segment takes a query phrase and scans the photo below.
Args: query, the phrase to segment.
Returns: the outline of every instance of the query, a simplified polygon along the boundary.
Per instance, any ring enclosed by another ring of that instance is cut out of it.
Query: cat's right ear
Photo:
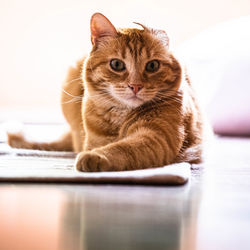
[[[115,28],[111,22],[103,15],[100,13],[95,13],[91,18],[90,24],[91,36],[91,41],[94,46],[99,40],[100,40],[104,37],[106,37],[110,36],[115,37],[117,34],[117,32]]]

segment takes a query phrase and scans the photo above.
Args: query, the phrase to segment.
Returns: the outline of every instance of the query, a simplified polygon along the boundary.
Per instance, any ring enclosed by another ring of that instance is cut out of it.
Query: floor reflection
[[[21,185],[6,185],[0,184],[0,250],[34,250],[43,249],[45,250],[50,249],[52,250],[59,249],[59,242],[61,222],[61,208],[63,204],[63,194],[61,191],[54,188],[45,188],[42,184],[41,186],[29,185],[25,186]]]
[[[178,249],[195,249],[196,240],[195,236],[196,232],[197,218],[199,206],[199,189],[195,189],[191,184],[181,187],[164,187],[120,186],[93,186],[89,187],[79,186],[65,188],[65,192],[67,199],[66,205],[63,212],[63,220],[64,226],[61,226],[60,241],[60,249],[123,249],[130,250],[134,249],[138,250],[157,249],[169,249],[173,250]]]
[[[0,184],[0,250],[30,250],[55,250],[102,249],[117,250],[121,249],[130,250],[150,249],[195,250],[197,227],[197,219],[200,201],[201,185],[192,179],[187,185],[179,187],[168,187],[112,185],[63,185],[5,184]]]

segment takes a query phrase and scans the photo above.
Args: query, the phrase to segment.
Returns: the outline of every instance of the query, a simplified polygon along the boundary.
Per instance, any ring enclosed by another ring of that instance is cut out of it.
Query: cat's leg
[[[17,133],[13,134],[12,133],[8,133],[8,144],[12,147],[16,148],[33,149],[51,151],[73,151],[72,136],[70,130],[57,140],[52,142],[47,143],[43,142],[35,142],[27,140],[21,133]]]
[[[81,74],[82,66],[84,58],[76,63],[76,67],[71,67],[68,72],[67,78],[62,87],[61,96],[61,105],[64,116],[70,126],[71,130],[56,141],[48,143],[33,142],[28,140],[20,133],[8,133],[8,144],[13,147],[18,148],[35,149],[53,151],[69,151],[80,152],[82,151],[84,134],[82,123],[81,110],[81,105],[83,94],[83,88]]]
[[[163,166],[169,164],[174,163],[181,146],[183,138],[180,137],[173,140],[171,137],[161,135],[159,132],[146,129],[142,129],[128,136],[121,140],[93,150],[80,153],[77,158],[76,163],[76,168],[81,171],[116,171],[151,168]]]
[[[81,152],[83,147],[84,135],[84,131],[82,119],[82,100],[84,93],[82,78],[82,75],[81,75],[84,58],[82,60],[78,61],[75,67],[70,67],[68,71],[67,77],[62,87],[61,96],[61,105],[63,114],[71,129],[72,140],[73,150],[75,152]]]

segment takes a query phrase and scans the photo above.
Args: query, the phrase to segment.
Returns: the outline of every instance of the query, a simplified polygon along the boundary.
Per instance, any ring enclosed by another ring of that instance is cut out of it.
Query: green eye
[[[145,70],[148,72],[152,73],[158,71],[158,70],[160,66],[160,64],[158,60],[151,60],[153,61],[149,61],[146,65]]]
[[[118,59],[113,59],[110,61],[110,65],[113,70],[120,72],[124,70],[125,70],[126,67],[125,66],[124,62]]]

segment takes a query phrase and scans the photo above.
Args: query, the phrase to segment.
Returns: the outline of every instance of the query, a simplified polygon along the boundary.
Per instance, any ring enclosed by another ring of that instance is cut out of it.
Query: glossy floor
[[[250,139],[241,139],[223,138],[217,140],[215,154],[212,161],[192,171],[192,177],[188,184],[178,187],[150,186],[102,185],[64,185],[42,184],[15,184],[1,183],[0,188],[0,249],[23,249],[28,250],[45,249],[62,250],[88,249],[131,250],[163,249],[200,250],[221,250],[250,249]]]

